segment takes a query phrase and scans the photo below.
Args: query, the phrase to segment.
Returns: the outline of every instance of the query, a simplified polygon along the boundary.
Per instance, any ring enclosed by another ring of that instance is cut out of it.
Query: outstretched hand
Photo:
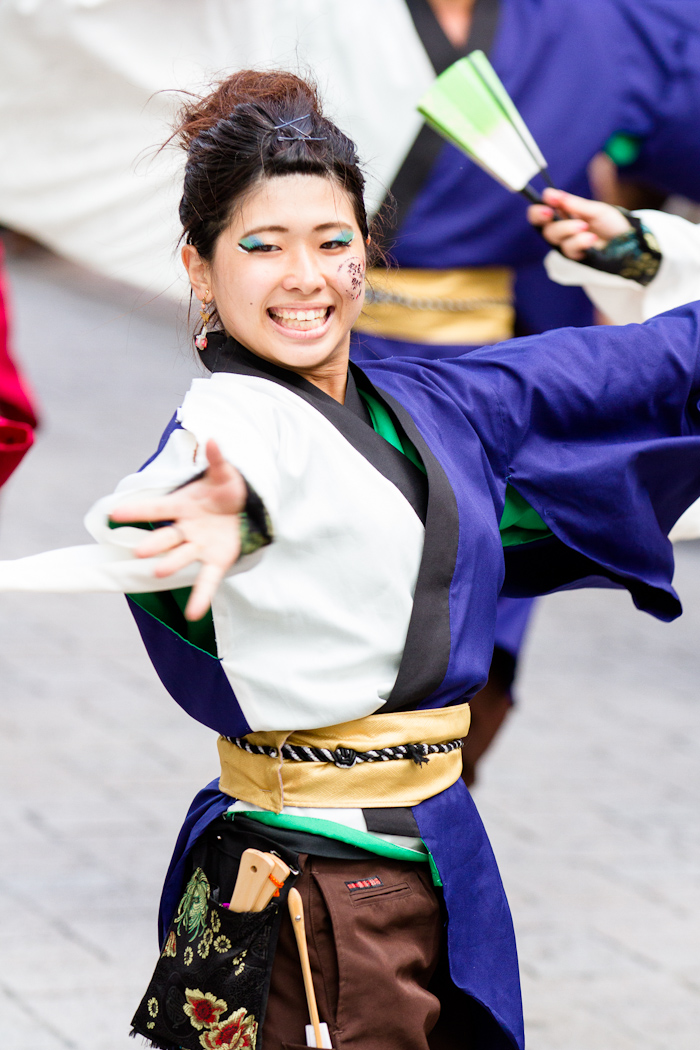
[[[204,616],[223,577],[239,556],[240,546],[239,515],[245,505],[247,490],[242,475],[224,459],[216,442],[210,439],[206,446],[208,465],[204,476],[165,496],[149,500],[134,500],[126,502],[111,512],[111,519],[117,523],[124,524],[136,521],[167,521],[172,523],[147,534],[147,538],[133,551],[140,559],[164,554],[153,573],[159,578],[167,577],[196,561],[202,564],[185,610],[185,618],[196,621]]]
[[[633,228],[623,214],[612,205],[586,199],[555,189],[546,189],[542,194],[547,206],[533,205],[528,208],[528,220],[534,226],[541,228],[544,238],[552,245],[559,248],[566,257],[579,262],[590,248],[603,249],[611,239],[629,231]],[[567,217],[556,221],[555,209]]]

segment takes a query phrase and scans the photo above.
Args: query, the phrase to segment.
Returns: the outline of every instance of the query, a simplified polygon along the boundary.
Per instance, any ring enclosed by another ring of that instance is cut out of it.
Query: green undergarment
[[[416,850],[387,841],[370,832],[364,832],[333,821],[315,817],[303,817],[255,810],[237,811],[229,811],[224,814],[226,819],[235,820],[236,813],[271,827],[277,827],[309,833],[344,842],[380,856],[396,860],[429,863],[434,885],[439,886],[443,885],[432,856],[426,847],[425,852]]]
[[[504,509],[499,526],[503,547],[519,545],[550,536],[551,533],[539,515],[513,487],[508,485],[506,489]],[[400,436],[386,407],[372,395],[362,390],[358,390],[368,409],[374,430],[394,447],[405,454],[422,472],[427,473],[415,446],[404,436]]]

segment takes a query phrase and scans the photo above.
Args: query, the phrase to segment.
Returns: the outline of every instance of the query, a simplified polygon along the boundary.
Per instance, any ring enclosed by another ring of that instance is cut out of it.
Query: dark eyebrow
[[[277,225],[269,225],[271,226],[258,227],[248,231],[244,235],[245,237],[254,235],[260,233],[285,233],[289,232],[288,228]],[[351,225],[343,222],[335,221],[321,224],[313,228],[313,232],[322,232],[329,229],[336,229]]]
[[[314,227],[314,232],[321,232],[330,229],[338,229],[345,226],[349,228],[350,224],[337,221],[335,222],[325,223],[318,226]]]
[[[287,228],[280,226],[271,225],[273,226],[268,226],[258,227],[248,231],[243,235],[247,237],[262,232],[279,232],[284,233],[289,232]]]

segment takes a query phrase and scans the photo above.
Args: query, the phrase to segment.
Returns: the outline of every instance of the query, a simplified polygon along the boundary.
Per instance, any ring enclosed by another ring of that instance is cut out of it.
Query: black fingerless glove
[[[610,240],[604,249],[589,248],[580,262],[595,269],[633,280],[643,286],[648,285],[657,274],[662,258],[658,243],[650,230],[643,224],[639,218],[623,208],[617,209],[624,215],[632,226],[631,230]]]

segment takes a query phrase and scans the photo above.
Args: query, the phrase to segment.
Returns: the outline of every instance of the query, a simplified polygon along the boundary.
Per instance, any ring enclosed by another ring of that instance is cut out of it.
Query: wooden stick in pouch
[[[249,848],[242,855],[234,891],[229,906],[229,910],[235,912],[248,912],[257,910],[254,906],[264,887],[268,884],[274,889],[269,881],[269,876],[274,873],[277,858],[258,850]]]
[[[290,873],[290,869],[286,863],[276,856],[272,854],[264,854],[270,857],[274,862],[274,869],[269,875],[267,881],[263,886],[251,910],[257,912],[265,909],[273,896],[279,895],[279,892]]]

